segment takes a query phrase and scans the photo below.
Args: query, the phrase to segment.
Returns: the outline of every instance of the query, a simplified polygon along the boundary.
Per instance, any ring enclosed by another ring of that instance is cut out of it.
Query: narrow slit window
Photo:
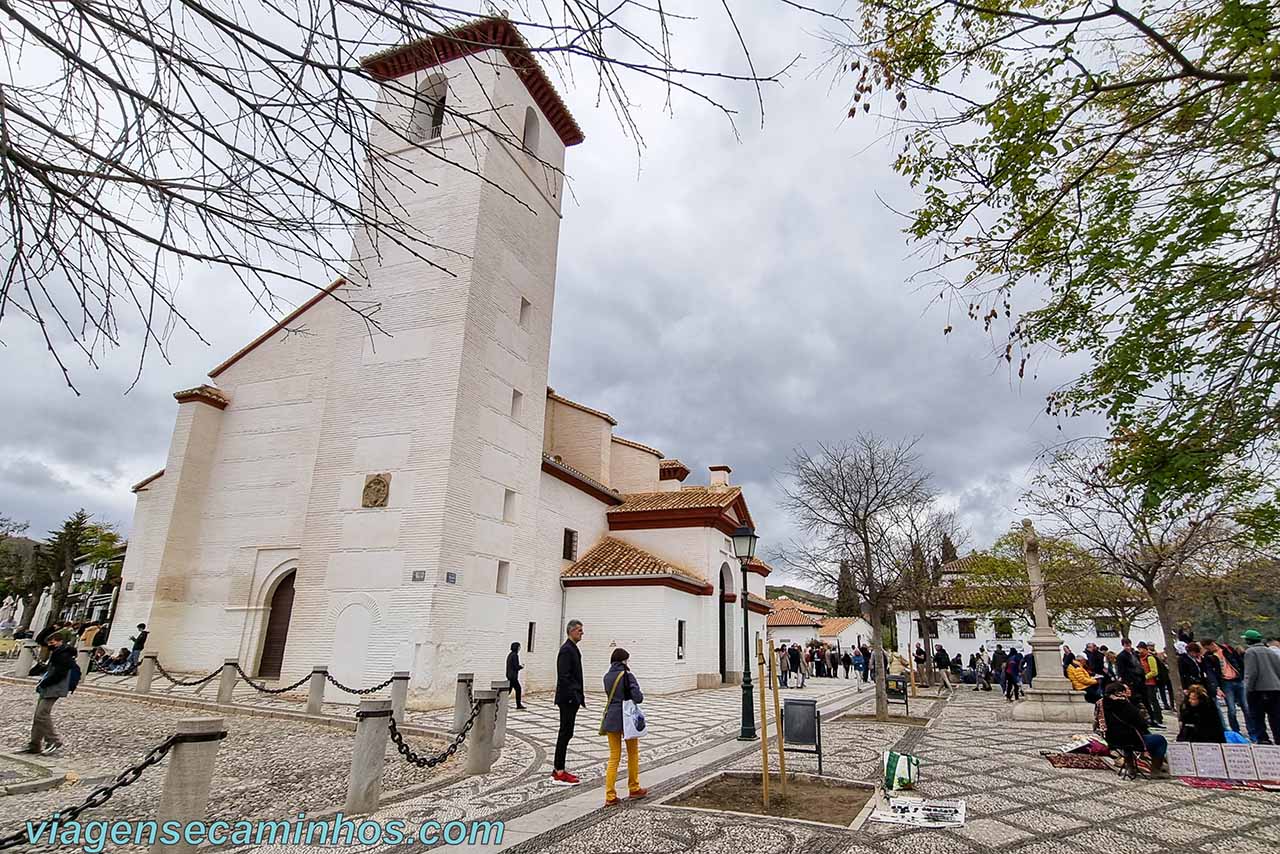
[[[522,297],[520,301],[518,321],[521,328],[528,329],[532,316],[532,303],[527,299]]]
[[[683,660],[685,656],[686,624],[686,620],[677,620],[677,660]]]
[[[509,592],[510,570],[510,562],[501,560],[497,563],[496,586],[496,593],[505,595]]]
[[[574,530],[565,528],[564,531],[562,556],[564,560],[576,560],[578,551],[578,533]]]
[[[503,500],[502,517],[504,522],[516,522],[517,498],[515,491],[505,488]]]
[[[523,400],[523,394],[519,390],[513,389],[512,391],[510,407],[510,418],[518,421],[522,414]]]
[[[535,644],[536,634],[536,622],[528,622],[526,650],[529,653],[533,653]]]
[[[540,131],[536,111],[530,106],[526,108],[522,138],[522,147],[525,152],[536,157],[538,153],[538,144]]]

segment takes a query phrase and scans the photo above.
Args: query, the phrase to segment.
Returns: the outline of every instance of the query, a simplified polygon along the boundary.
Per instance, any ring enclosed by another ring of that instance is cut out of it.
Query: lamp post
[[[757,736],[754,714],[751,673],[749,657],[749,619],[747,577],[747,567],[754,554],[758,539],[752,527],[742,525],[737,528],[732,537],[735,555],[739,561],[742,572],[741,593],[743,624],[743,647],[742,710],[739,740],[755,740]]]

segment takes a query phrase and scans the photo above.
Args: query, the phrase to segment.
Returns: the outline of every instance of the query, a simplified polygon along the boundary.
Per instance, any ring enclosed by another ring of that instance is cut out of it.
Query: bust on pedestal
[[[1015,705],[1013,713],[1014,720],[1057,722],[1092,722],[1094,707],[1085,700],[1083,692],[1073,690],[1069,682],[1062,674],[1061,640],[1054,631],[1049,620],[1043,578],[1040,567],[1038,538],[1030,519],[1023,519],[1022,524],[1025,557],[1032,597],[1033,612],[1036,623],[1030,642],[1035,664],[1034,687],[1024,692],[1024,700]]]

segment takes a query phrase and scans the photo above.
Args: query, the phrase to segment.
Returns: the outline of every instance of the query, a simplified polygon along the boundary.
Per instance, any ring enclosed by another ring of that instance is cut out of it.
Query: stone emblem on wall
[[[379,508],[386,507],[388,503],[391,477],[388,473],[367,475],[362,496],[362,508]]]

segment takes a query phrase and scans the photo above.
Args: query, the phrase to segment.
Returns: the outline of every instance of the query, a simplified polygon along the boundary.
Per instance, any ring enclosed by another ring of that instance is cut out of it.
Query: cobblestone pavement
[[[716,854],[748,850],[765,854],[853,854],[896,852],[915,854],[986,854],[997,851],[1015,854],[1228,854],[1276,854],[1280,849],[1280,794],[1198,790],[1177,782],[1122,781],[1109,771],[1055,769],[1038,755],[1080,729],[1009,721],[1008,706],[995,696],[961,691],[950,702],[932,704],[937,719],[929,729],[888,726],[858,721],[836,721],[824,726],[825,770],[830,775],[875,782],[880,772],[880,752],[891,745],[921,757],[921,795],[967,800],[967,826],[953,830],[922,830],[870,822],[857,831],[765,819],[691,812],[659,806],[653,802],[595,812],[509,850],[521,854],[601,854],[623,850],[636,854],[677,850]],[[722,763],[720,768],[759,769],[757,749],[749,749]],[[659,798],[714,769],[710,767],[663,785]],[[815,758],[789,754],[789,770],[816,770]],[[929,711],[930,705],[921,701],[912,712]]]
[[[340,806],[346,795],[352,733],[303,722],[229,715],[225,718],[229,737],[221,744],[211,790],[210,814],[215,818],[293,817],[302,810],[311,813]],[[0,797],[0,837],[16,829],[21,820],[47,818],[54,810],[81,803],[95,785],[141,759],[149,749],[172,733],[179,718],[210,716],[202,712],[83,692],[57,702],[53,718],[66,747],[54,756],[38,760],[77,772],[81,782],[38,793]],[[12,752],[24,749],[29,739],[35,695],[30,685],[0,683],[0,751]],[[140,780],[85,816],[152,818],[164,781],[165,763],[149,769]],[[434,781],[454,779],[463,772],[458,756],[436,769],[416,769],[389,752],[384,777],[384,791],[416,791]],[[442,742],[415,735],[410,740],[416,748],[438,749]],[[520,750],[512,749],[511,761],[519,762]],[[522,757],[527,762],[533,757],[528,751]]]

